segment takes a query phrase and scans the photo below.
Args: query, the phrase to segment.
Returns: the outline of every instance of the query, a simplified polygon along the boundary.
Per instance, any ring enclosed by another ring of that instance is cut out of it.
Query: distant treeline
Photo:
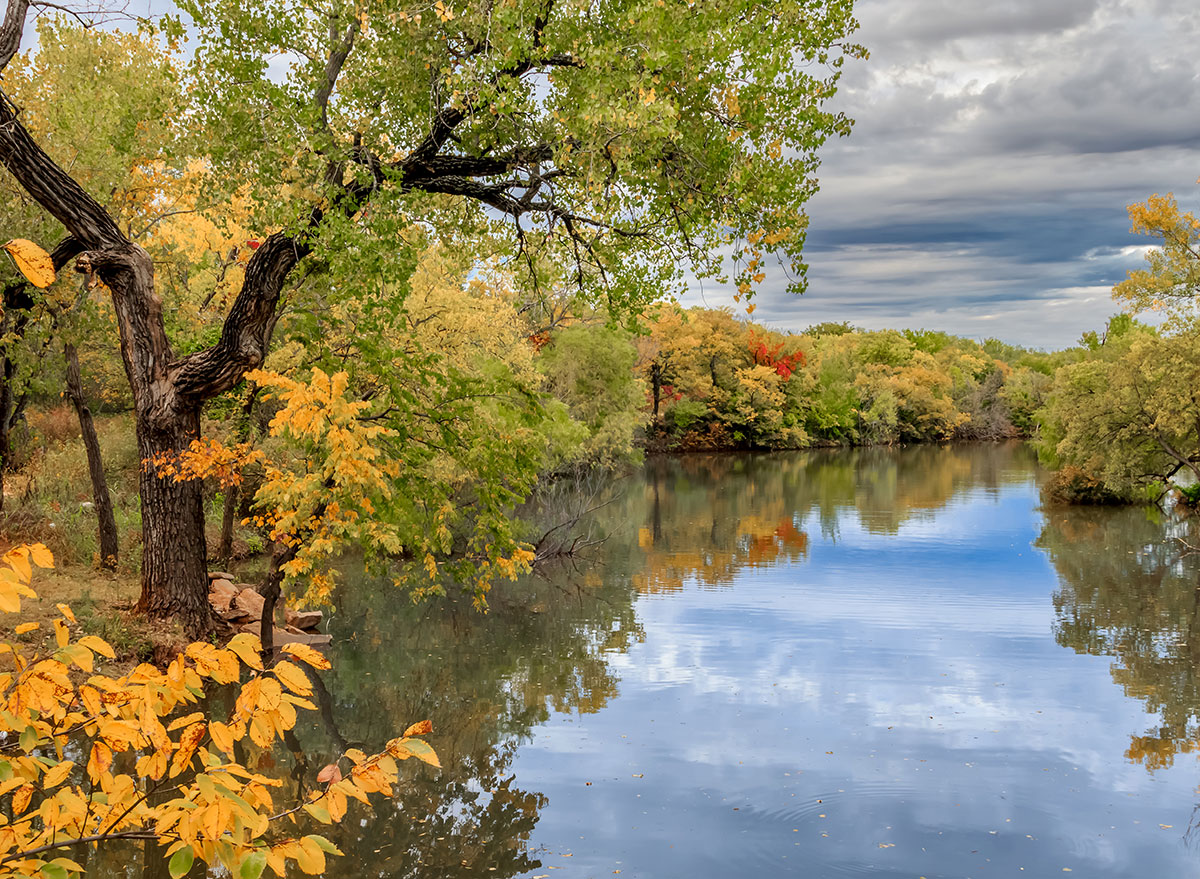
[[[797,333],[783,333],[741,318],[728,309],[683,308],[664,303],[645,316],[641,334],[581,323],[549,333],[540,356],[553,393],[581,417],[580,407],[591,405],[589,421],[595,434],[604,433],[614,442],[595,446],[602,458],[620,454],[620,440],[655,451],[734,449],[797,449],[815,446],[914,443],[1023,437],[1033,433],[1057,368],[1087,358],[1087,347],[1051,353],[1017,347],[992,339],[981,342],[929,330],[861,330],[844,323],[823,323]],[[641,393],[605,394],[596,377],[607,374],[616,379],[620,363],[630,363]],[[628,410],[601,412],[595,408],[622,398]],[[636,430],[614,430],[615,423],[638,426]],[[547,361],[570,367],[566,376]]]
[[[663,303],[645,315],[639,333],[581,321],[541,335],[538,359],[549,392],[589,428],[590,438],[577,448],[572,463],[611,463],[643,449],[654,451],[771,449],[1031,438],[1044,462],[1058,471],[1050,489],[1061,500],[1092,503],[1160,498],[1168,488],[1179,488],[1184,499],[1200,502],[1200,461],[1200,332],[1187,323],[1160,330],[1122,314],[1113,317],[1102,332],[1088,331],[1074,347],[1052,352],[1022,348],[992,338],[981,342],[931,330],[863,330],[846,323],[822,323],[796,333],[776,331],[722,309],[685,308]]]

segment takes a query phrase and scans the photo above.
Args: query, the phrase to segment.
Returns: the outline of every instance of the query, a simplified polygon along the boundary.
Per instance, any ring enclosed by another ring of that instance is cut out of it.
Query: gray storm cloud
[[[821,192],[810,206],[809,293],[800,298],[786,294],[783,272],[772,273],[759,296],[755,318],[793,330],[824,320],[848,320],[860,326],[926,327],[1044,347],[1066,346],[1117,309],[1107,291],[1141,260],[1140,241],[1130,235],[1124,206],[1156,192],[1173,191],[1186,207],[1200,205],[1200,68],[1194,48],[1200,35],[1200,15],[1188,1],[1102,2],[1091,0],[979,3],[944,0],[868,0],[858,6],[861,40],[873,56],[848,70],[836,103],[857,121],[852,137],[829,144],[822,155]],[[732,305],[732,290],[709,283],[692,288],[684,302]]]

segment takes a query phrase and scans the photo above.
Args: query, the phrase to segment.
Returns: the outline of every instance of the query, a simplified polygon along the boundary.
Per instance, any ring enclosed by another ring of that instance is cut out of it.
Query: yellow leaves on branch
[[[2,246],[11,256],[18,269],[27,280],[35,286],[41,288],[49,287],[54,281],[56,276],[51,256],[38,245],[26,239],[13,239]]]
[[[216,479],[223,489],[240,483],[244,469],[251,464],[263,461],[265,456],[259,451],[244,443],[229,447],[214,439],[192,440],[188,448],[176,453],[164,453],[143,461],[143,469],[160,477],[178,482],[195,479]]]
[[[28,585],[32,576],[32,565],[44,568],[53,567],[53,555],[44,545],[38,544],[15,547],[7,552],[0,561],[4,562],[4,567],[0,567],[0,611],[11,613],[20,611],[20,597],[33,598],[37,596]],[[35,629],[37,624],[32,624]]]
[[[349,797],[368,804],[370,793],[390,793],[398,778],[397,761],[411,757],[438,766],[433,748],[417,737],[433,730],[427,721],[412,725],[380,754],[348,753],[349,775],[336,778],[290,810],[275,803],[281,781],[252,771],[236,760],[237,744],[247,738],[266,749],[295,726],[298,709],[317,710],[310,700],[313,684],[301,664],[328,669],[328,659],[308,645],[286,645],[284,659],[264,669],[257,638],[242,633],[224,647],[199,642],[191,644],[163,670],[144,663],[120,678],[91,673],[94,653],[113,658],[111,646],[93,635],[70,639],[71,610],[60,604],[63,617],[55,621],[56,649],[49,656],[26,658],[13,643],[0,643],[0,651],[9,654],[9,671],[0,675],[0,732],[9,744],[0,753],[0,796],[10,795],[11,808],[0,812],[0,877],[57,876],[84,872],[80,864],[59,855],[86,837],[99,842],[131,833],[152,835],[166,848],[172,878],[186,874],[196,859],[224,866],[232,875],[257,879],[268,868],[277,876],[286,876],[289,860],[309,874],[325,871],[325,854],[340,854],[336,847],[317,834],[295,839],[266,835],[273,821],[301,809],[320,822],[333,824],[344,816]],[[33,565],[50,567],[53,558],[38,544],[8,551],[0,568],[0,599],[19,610],[19,598],[35,596],[29,585]],[[241,686],[231,714],[221,721],[199,710],[206,683]],[[172,792],[169,800],[150,796],[165,787]],[[67,745],[82,764],[62,758]]]

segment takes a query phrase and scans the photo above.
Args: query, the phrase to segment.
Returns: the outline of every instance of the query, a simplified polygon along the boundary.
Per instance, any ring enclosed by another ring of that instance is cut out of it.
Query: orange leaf
[[[408,737],[412,736],[425,735],[432,733],[433,727],[430,720],[424,720],[413,724],[404,731],[403,737]]]
[[[331,763],[322,768],[317,776],[318,783],[339,782],[342,778],[342,774],[340,769],[336,763]]]
[[[34,285],[40,288],[49,287],[56,278],[51,256],[38,245],[26,239],[14,239],[2,246],[12,257],[19,271]]]

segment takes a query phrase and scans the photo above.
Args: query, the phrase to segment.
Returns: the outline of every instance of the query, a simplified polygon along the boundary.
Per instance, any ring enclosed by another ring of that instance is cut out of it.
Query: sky
[[[821,152],[821,192],[809,203],[808,290],[802,297],[788,293],[784,270],[775,267],[756,296],[754,320],[780,330],[799,330],[822,321],[847,321],[862,328],[924,328],[1048,349],[1067,347],[1119,310],[1110,288],[1141,264],[1150,239],[1130,234],[1126,205],[1172,191],[1186,209],[1200,210],[1200,2],[1179,0],[856,0],[857,41],[869,49],[869,60],[849,62],[833,105],[856,121],[851,136],[829,142]],[[728,306],[740,313],[732,285],[693,281],[681,299],[684,305]],[[168,0],[133,0],[130,5],[161,12]]]
[[[822,153],[821,192],[809,205],[809,289],[801,298],[787,292],[783,271],[772,272],[757,297],[754,319],[776,328],[797,330],[822,321],[847,321],[864,328],[925,328],[1043,348],[1065,347],[1118,310],[1110,288],[1140,265],[1150,239],[1131,235],[1125,205],[1171,191],[1188,209],[1200,209],[1200,4],[1182,0],[858,0],[859,41],[870,50],[870,59],[849,64],[834,105],[856,120],[851,136],[827,144]],[[707,282],[692,285],[683,303],[734,307],[731,287]]]

